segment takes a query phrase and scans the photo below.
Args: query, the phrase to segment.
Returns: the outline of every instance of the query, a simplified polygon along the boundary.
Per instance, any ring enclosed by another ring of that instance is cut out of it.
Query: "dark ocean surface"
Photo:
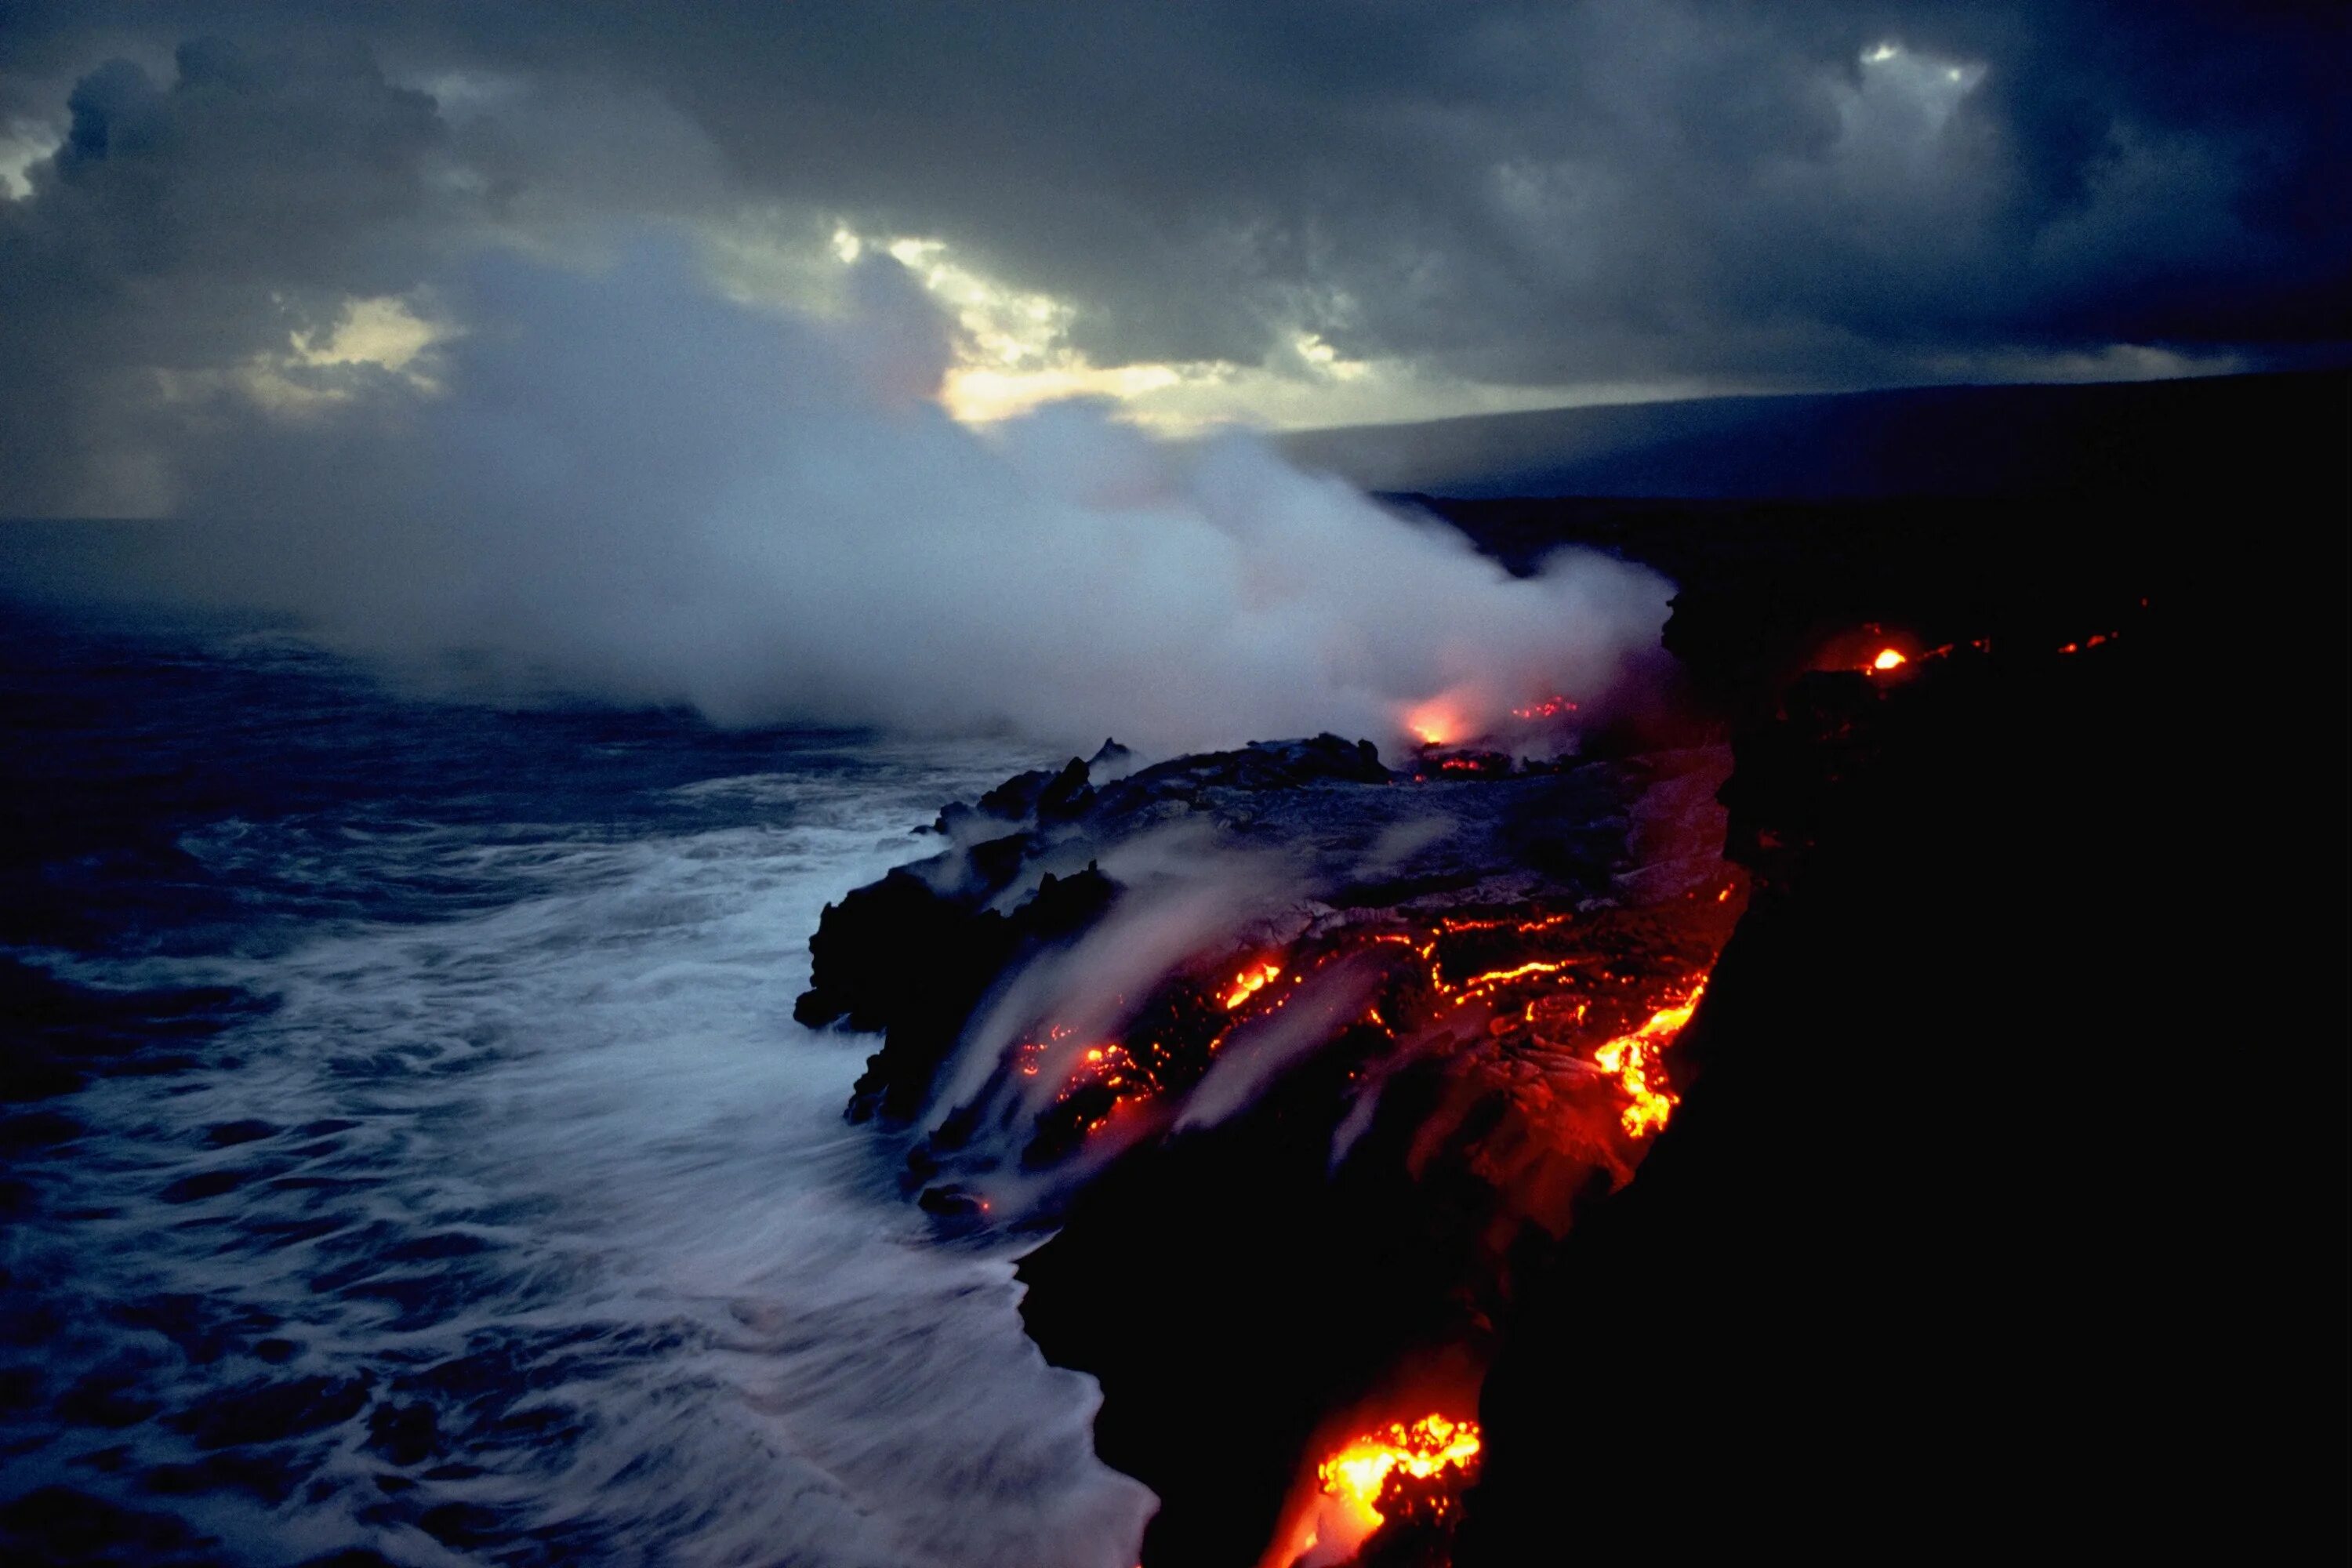
[[[890,1150],[838,1114],[870,1040],[810,1034],[791,1021],[820,906],[922,848],[909,829],[1038,757],[1033,750],[778,729],[720,731],[687,713],[411,698],[278,626],[140,610],[0,604],[0,1015],[9,1103],[0,1109],[0,1539],[9,1561],[289,1563],[357,1551],[398,1563],[1129,1564],[1150,1496],[1092,1458],[1092,1381],[1046,1367],[1022,1332],[1009,1258],[936,1243],[889,1180]]]

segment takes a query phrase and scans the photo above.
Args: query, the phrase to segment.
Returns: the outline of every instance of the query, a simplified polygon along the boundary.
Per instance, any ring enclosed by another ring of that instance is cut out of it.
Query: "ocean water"
[[[892,1149],[839,1116],[870,1040],[804,1031],[790,1019],[821,905],[923,847],[910,833],[941,805],[1049,758],[1007,744],[920,744],[840,731],[720,731],[682,713],[414,698],[268,624],[8,605],[0,638],[0,1022],[9,1067],[0,1289],[0,1538],[17,1560],[181,1562],[593,1563],[1128,1565],[1153,1500],[1092,1456],[1092,1380],[1047,1366],[1022,1333],[1009,1256],[935,1239],[891,1181]]]

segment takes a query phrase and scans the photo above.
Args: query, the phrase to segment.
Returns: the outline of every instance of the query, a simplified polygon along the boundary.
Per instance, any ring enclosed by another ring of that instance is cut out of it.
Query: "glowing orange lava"
[[[1423,746],[1443,746],[1461,738],[1468,726],[1457,704],[1446,698],[1441,697],[1419,704],[1406,710],[1402,718],[1403,726]]]
[[[1236,1010],[1282,973],[1281,966],[1270,961],[1263,961],[1243,970],[1235,978],[1223,999],[1223,1006],[1227,1012]]]
[[[1318,1523],[1318,1542],[1351,1536],[1358,1545],[1384,1521],[1378,1503],[1392,1478],[1400,1474],[1423,1481],[1451,1468],[1465,1481],[1474,1474],[1482,1445],[1477,1423],[1433,1413],[1409,1424],[1395,1421],[1383,1429],[1360,1436],[1318,1466],[1321,1493],[1338,1502],[1342,1517]]]
[[[1461,984],[1454,1004],[1458,1006],[1482,998],[1499,986],[1535,975],[1557,973],[1570,966],[1565,962],[1529,961],[1508,969],[1488,971],[1471,976]],[[1458,989],[1446,985],[1433,963],[1433,982],[1441,994]]]
[[[1660,1008],[1640,1028],[1611,1040],[1595,1052],[1594,1061],[1602,1070],[1614,1076],[1629,1101],[1620,1119],[1627,1133],[1639,1137],[1663,1130],[1680,1097],[1653,1079],[1658,1072],[1662,1052],[1674,1042],[1692,1016],[1706,986],[1702,977],[1682,1001]]]
[[[1511,710],[1513,716],[1521,720],[1531,721],[1553,718],[1579,710],[1579,704],[1566,697],[1555,695],[1537,703]]]
[[[1875,671],[1884,672],[1897,668],[1907,662],[1906,656],[1892,647],[1881,649],[1871,661],[1870,668]]]
[[[1008,1053],[1007,1069],[1047,1091],[1030,1095],[1041,1129],[1028,1157],[1042,1164],[1070,1152],[1118,1111],[1189,1091],[1228,1043],[1318,992],[1317,975],[1343,963],[1366,992],[1360,1002],[1307,1024],[1353,1054],[1402,1042],[1454,1057],[1472,1078],[1498,1073],[1524,1089],[1522,1068],[1576,1062],[1558,1081],[1582,1086],[1573,1092],[1525,1091],[1527,1112],[1573,1158],[1600,1158],[1622,1184],[1679,1101],[1664,1056],[1698,1005],[1726,908],[1737,894],[1736,884],[1688,891],[1695,926],[1677,914],[1491,906],[1381,930],[1351,925],[1224,967],[1174,974],[1120,1033],[1082,1036],[1069,1024],[1034,1024]]]

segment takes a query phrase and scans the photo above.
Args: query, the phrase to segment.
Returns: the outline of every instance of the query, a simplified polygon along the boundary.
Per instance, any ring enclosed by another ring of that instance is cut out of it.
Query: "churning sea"
[[[870,1040],[805,1031],[791,1020],[820,907],[915,853],[937,806],[1049,758],[1001,743],[919,743],[835,730],[716,728],[685,712],[416,697],[270,623],[27,602],[0,606],[0,1016],[10,1102],[0,1108],[0,1539],[13,1561],[1062,1565],[1131,1564],[1150,1495],[1092,1457],[1092,1381],[1046,1365],[1023,1334],[1009,1258],[934,1240],[891,1181],[891,1151],[839,1114]]]

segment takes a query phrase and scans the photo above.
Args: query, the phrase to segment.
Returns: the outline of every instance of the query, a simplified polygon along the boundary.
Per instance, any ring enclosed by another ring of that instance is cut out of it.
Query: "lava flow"
[[[1705,991],[1706,981],[1701,979],[1684,1000],[1660,1008],[1637,1031],[1613,1038],[1594,1053],[1594,1063],[1615,1077],[1628,1101],[1620,1119],[1626,1131],[1637,1137],[1663,1129],[1680,1096],[1661,1085],[1659,1057],[1688,1022]]]
[[[1289,1007],[1314,978],[1344,962],[1372,976],[1369,998],[1327,1025],[1333,1047],[1368,1062],[1402,1045],[1454,1061],[1457,1071],[1479,1082],[1503,1081],[1547,1131],[1543,1143],[1580,1151],[1626,1180],[1643,1143],[1665,1126],[1679,1099],[1663,1058],[1696,1011],[1716,952],[1738,911],[1727,886],[1686,897],[1673,911],[1601,909],[1580,913],[1517,906],[1488,915],[1450,915],[1424,923],[1361,922],[1304,938],[1286,952],[1214,970],[1190,969],[1165,981],[1119,1035],[1080,1047],[1068,1026],[1045,1026],[1016,1046],[1011,1063],[1022,1077],[1035,1078],[1058,1055],[1060,1085],[1039,1116],[1038,1138],[1025,1156],[1034,1167],[1072,1152],[1124,1104],[1168,1100],[1192,1089],[1226,1044]]]
[[[1290,1560],[1303,1568],[1353,1562],[1378,1532],[1412,1531],[1444,1540],[1458,1517],[1460,1495],[1475,1477],[1482,1443],[1476,1422],[1433,1413],[1410,1423],[1400,1421],[1355,1438],[1323,1460],[1316,1472],[1320,1495],[1309,1531]]]
[[[1568,696],[1554,691],[1509,708],[1472,688],[1460,688],[1402,709],[1397,719],[1402,732],[1423,751],[1467,745],[1505,747],[1504,756],[1527,749],[1535,737],[1547,736],[1554,742],[1566,741],[1583,705]]]
[[[1543,1149],[1581,1166],[1605,1168],[1621,1185],[1680,1100],[1665,1056],[1695,1013],[1716,954],[1739,912],[1736,884],[1695,890],[1666,907],[1570,910],[1517,904],[1418,921],[1353,921],[1305,935],[1279,952],[1187,966],[1158,985],[1117,1033],[1083,1043],[1067,1025],[1041,1025],[1016,1045],[1008,1064],[1022,1077],[1059,1080],[1038,1115],[1024,1163],[1038,1169],[1074,1152],[1124,1107],[1178,1107],[1223,1050],[1307,1005],[1328,1045],[1376,1095],[1384,1059],[1437,1059],[1469,1099],[1500,1089],[1532,1138],[1514,1146]],[[1418,1142],[1452,1135],[1451,1114],[1435,1117]],[[1315,987],[1338,966],[1353,979],[1320,993]],[[1330,994],[1349,995],[1345,1008],[1322,1016]],[[1481,1173],[1511,1186],[1501,1169]]]
[[[1261,962],[1245,969],[1235,978],[1223,1001],[1223,1007],[1229,1012],[1235,1011],[1270,983],[1280,977],[1283,969],[1272,962]]]
[[[1465,724],[1457,707],[1448,700],[1441,698],[1423,703],[1408,710],[1403,717],[1404,729],[1423,746],[1433,747],[1448,744],[1462,733]]]

